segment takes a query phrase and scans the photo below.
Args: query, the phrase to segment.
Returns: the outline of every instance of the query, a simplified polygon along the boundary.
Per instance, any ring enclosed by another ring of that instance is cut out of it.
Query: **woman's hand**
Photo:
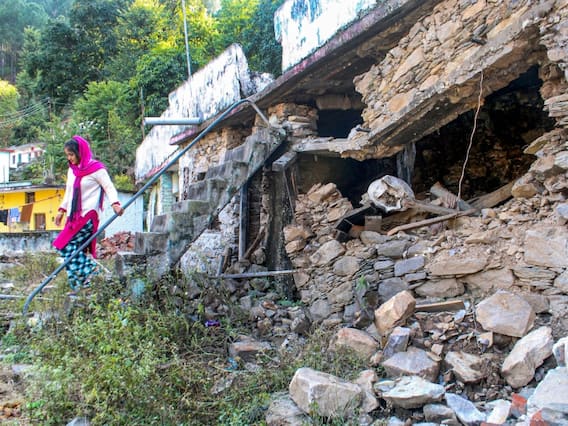
[[[60,226],[61,225],[64,214],[64,212],[62,211],[58,211],[57,215],[55,217],[55,224],[56,226]]]
[[[119,203],[113,203],[112,206],[113,210],[117,216],[121,216],[124,212],[124,210]]]

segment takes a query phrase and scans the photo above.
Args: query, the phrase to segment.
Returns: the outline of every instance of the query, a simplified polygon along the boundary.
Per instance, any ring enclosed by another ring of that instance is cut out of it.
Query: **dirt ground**
[[[4,365],[0,367],[0,423],[9,424],[14,424],[23,425],[27,423],[23,422],[20,422],[22,411],[22,407],[24,403],[23,384],[17,374],[14,373],[12,367]]]

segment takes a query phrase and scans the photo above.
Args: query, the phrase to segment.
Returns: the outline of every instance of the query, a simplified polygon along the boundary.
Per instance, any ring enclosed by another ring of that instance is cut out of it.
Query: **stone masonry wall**
[[[415,141],[452,120],[459,114],[474,108],[479,94],[480,72],[484,73],[484,96],[504,86],[533,64],[545,62],[541,43],[547,46],[548,60],[560,63],[562,70],[566,68],[566,36],[565,25],[568,6],[565,1],[520,2],[481,1],[471,2],[448,0],[435,7],[432,13],[416,23],[407,36],[387,54],[384,60],[356,79],[356,90],[362,94],[366,108],[363,113],[364,126],[371,129],[371,133],[352,132],[342,155],[357,158],[389,156],[401,149],[400,144]],[[413,124],[412,131],[407,131],[405,122]],[[379,141],[380,145],[370,146]]]
[[[205,136],[183,156],[179,159],[179,176],[180,200],[188,199],[183,190],[196,181],[200,180],[199,175],[206,172],[211,167],[221,164],[224,160],[224,156],[226,151],[242,144],[250,132],[244,129],[239,129],[226,128],[211,132]]]
[[[471,79],[482,69],[489,75],[498,75],[502,71],[510,80],[538,60],[542,64],[540,74],[544,81],[541,92],[550,116],[557,120],[557,128],[534,141],[524,152],[535,155],[535,160],[528,173],[516,182],[512,191],[515,198],[499,208],[485,209],[479,217],[461,218],[439,236],[434,228],[420,234],[420,240],[413,232],[390,237],[372,232],[363,232],[360,237],[341,243],[334,238],[333,224],[351,204],[338,193],[333,183],[316,186],[297,200],[295,223],[285,229],[286,248],[295,267],[303,270],[295,275],[296,285],[314,321],[332,323],[365,321],[365,306],[374,307],[402,290],[412,290],[416,296],[428,299],[483,295],[505,289],[521,293],[537,312],[549,312],[562,327],[557,328],[560,337],[568,326],[566,275],[568,266],[568,231],[565,226],[566,218],[568,135],[565,129],[568,113],[566,89],[566,59],[568,2],[511,2],[449,0],[436,7],[431,15],[421,20],[388,56],[355,82],[367,106],[362,115],[372,134],[399,124],[405,115],[442,94],[448,104],[464,104],[462,108],[471,109],[477,102],[479,78]],[[485,82],[491,92],[510,82],[489,77]],[[538,38],[547,48],[547,58],[540,53]],[[450,115],[440,120],[447,122],[456,116]]]

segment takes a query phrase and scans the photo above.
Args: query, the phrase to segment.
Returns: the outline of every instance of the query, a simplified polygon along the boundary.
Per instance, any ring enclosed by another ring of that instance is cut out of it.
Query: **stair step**
[[[176,218],[174,219],[175,226],[173,231],[169,233],[168,248],[169,258],[178,260],[188,249],[195,240],[209,225],[211,221],[211,216],[210,214],[192,217],[192,219],[184,223],[178,223],[177,219],[182,220],[186,220],[188,216]]]
[[[134,248],[134,252],[138,254],[150,255],[154,255],[166,252],[168,245],[168,232],[137,232],[135,235]]]
[[[243,176],[247,176],[249,165],[247,162],[239,161],[230,161],[219,164],[220,165],[209,168],[205,176],[205,179],[219,178],[223,178],[232,183],[239,181]]]
[[[224,162],[237,161],[246,161],[250,155],[250,145],[245,142],[245,143],[227,151],[224,156]]]
[[[215,203],[218,197],[218,194],[225,190],[228,185],[227,180],[223,179],[215,178],[212,178],[194,183],[188,186],[187,191],[185,194],[188,200],[198,200],[211,202]]]
[[[131,252],[118,252],[115,257],[115,270],[117,274],[120,279],[124,279],[130,276],[138,275],[141,276],[145,276],[147,255]]]
[[[157,215],[153,217],[152,222],[150,226],[150,232],[167,232],[169,228],[169,218],[168,214],[164,214],[160,215]]]
[[[153,221],[150,233],[140,233],[136,235],[135,250],[140,253],[147,254],[146,274],[160,276],[166,273],[168,268],[173,268],[200,234],[209,227],[212,221],[251,176],[262,167],[268,157],[272,155],[284,139],[286,133],[282,130],[276,134],[272,129],[264,128],[249,136],[242,145],[226,152],[223,163],[210,168],[205,175],[205,179],[189,185],[184,194],[185,200],[175,204],[170,213],[156,216]]]
[[[172,207],[172,213],[182,213],[198,215],[206,214],[210,212],[211,208],[209,201],[194,199],[188,199],[175,203]]]

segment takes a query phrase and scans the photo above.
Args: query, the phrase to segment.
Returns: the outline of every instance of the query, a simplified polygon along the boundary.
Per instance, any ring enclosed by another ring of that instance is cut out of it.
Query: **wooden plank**
[[[297,272],[300,270],[282,270],[280,271],[275,271],[255,272],[251,273],[229,274],[224,274],[215,276],[211,276],[210,278],[225,279],[235,279],[252,278],[265,277],[285,275],[289,275]]]
[[[248,183],[245,183],[241,188],[240,192],[239,221],[239,236],[238,257],[239,261],[243,260],[246,252],[248,229],[249,212],[248,191]]]
[[[440,206],[427,202],[419,200],[405,200],[404,203],[405,207],[412,208],[416,210],[422,211],[435,214],[441,215],[445,215],[452,214],[458,212],[458,210]]]
[[[387,235],[391,236],[399,232],[433,224],[441,222],[463,216],[469,215],[474,213],[478,210],[473,208],[466,211],[461,212],[457,212],[443,216],[441,216],[412,223],[410,223],[393,228],[387,232]]]
[[[495,206],[503,202],[513,196],[511,192],[514,182],[511,182],[492,192],[476,198],[468,202],[471,206],[480,210],[484,208],[490,208]]]
[[[264,237],[265,231],[265,226],[262,226],[254,241],[251,244],[244,255],[244,259],[248,260],[251,255],[257,248],[260,243]]]
[[[416,305],[415,312],[432,312],[455,311],[465,309],[465,305],[463,301],[458,299],[453,300],[449,300],[440,302],[427,303]]]

